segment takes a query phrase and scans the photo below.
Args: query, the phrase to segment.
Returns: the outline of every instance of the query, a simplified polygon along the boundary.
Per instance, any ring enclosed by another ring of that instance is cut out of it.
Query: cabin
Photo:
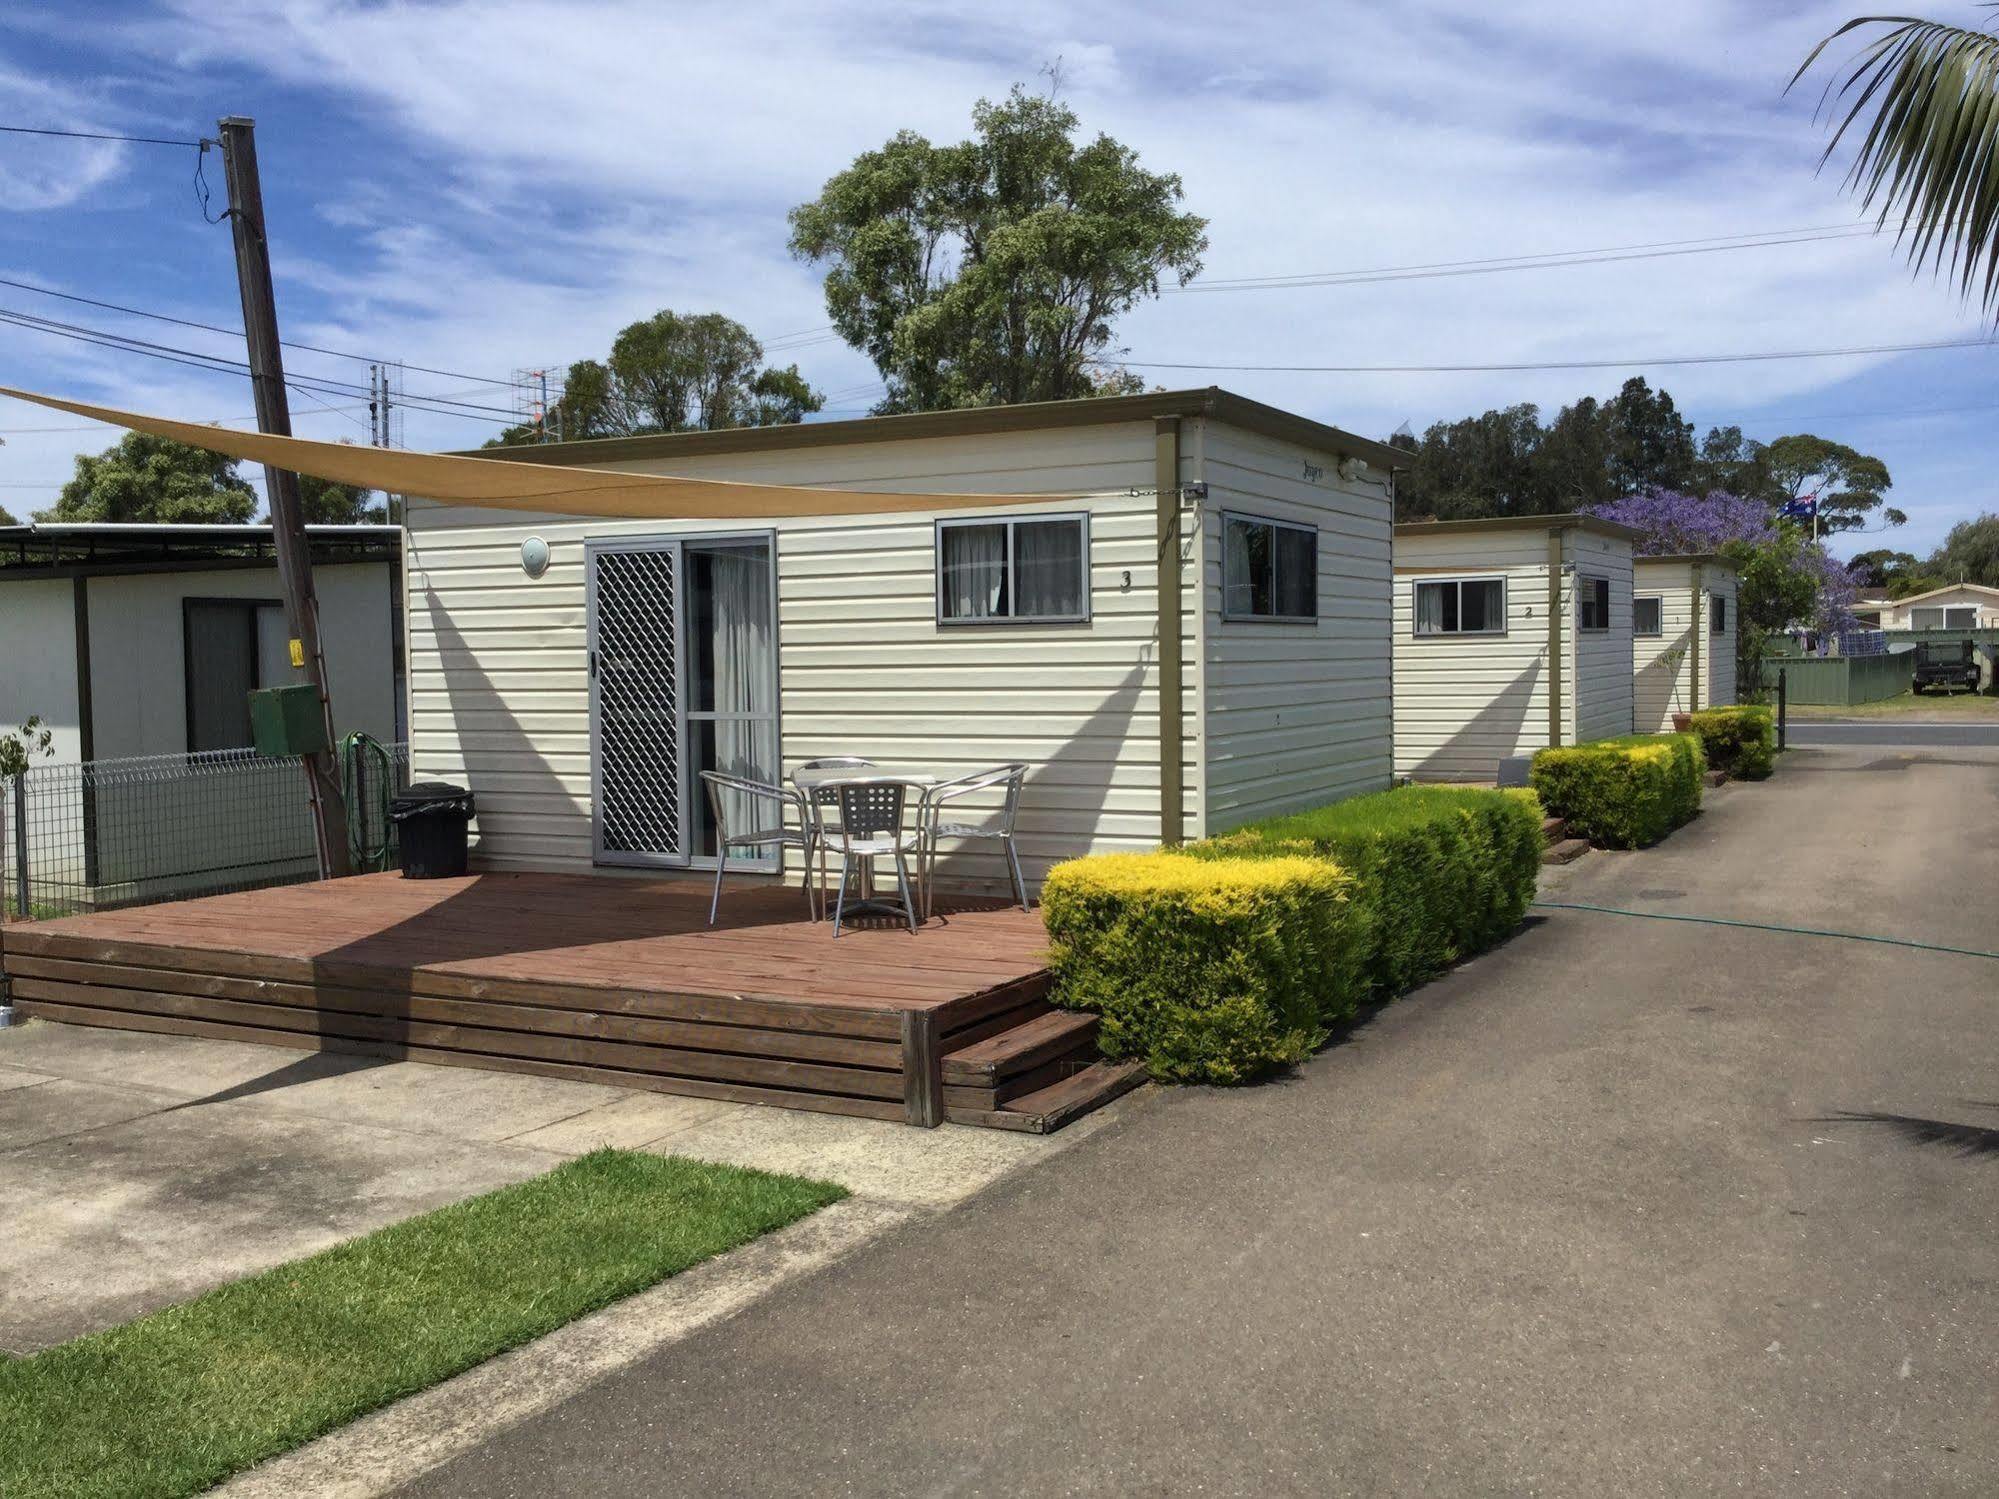
[[[1736,703],[1737,573],[1732,563],[1714,554],[1639,557],[1635,562],[1633,616],[1636,723],[1639,732],[1671,731],[1675,714]]]
[[[590,518],[408,500],[407,663],[412,777],[467,783],[478,799],[472,856],[481,869],[585,872],[713,869],[716,835],[698,774],[708,768],[782,784],[807,760],[845,755],[944,777],[1015,762],[1026,765],[1017,840],[1030,885],[1056,861],[1098,851],[1143,850],[1387,786],[1391,780],[1391,468],[1406,460],[1396,449],[1218,390],[1208,390],[510,448],[509,460],[746,482],[937,494],[1048,495],[1046,502],[738,523]],[[998,848],[977,846],[938,865],[937,884],[982,894],[1009,888]],[[728,867],[786,873],[775,850],[759,865],[730,856]]]
[[[1405,523],[1394,527],[1394,772],[1416,780],[1491,782],[1503,761],[1546,747],[1627,734],[1633,727],[1632,634],[1633,543],[1638,534],[1627,527],[1586,515],[1545,515]]]
[[[1899,599],[1864,599],[1855,604],[1852,612],[1862,626],[1887,630],[1958,630],[1999,629],[1999,589],[1970,584],[1955,584]]]

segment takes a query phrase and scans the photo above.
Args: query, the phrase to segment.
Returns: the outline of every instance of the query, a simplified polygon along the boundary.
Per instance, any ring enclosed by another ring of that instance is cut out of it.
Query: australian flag
[[[1816,516],[1818,509],[1818,497],[1817,490],[1786,502],[1781,508],[1780,515],[1783,519],[1808,520]]]

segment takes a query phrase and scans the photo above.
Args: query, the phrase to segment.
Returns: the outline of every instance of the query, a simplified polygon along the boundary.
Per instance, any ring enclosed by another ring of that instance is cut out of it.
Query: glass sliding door
[[[768,538],[689,540],[685,545],[685,658],[688,668],[686,730],[691,838],[689,851],[698,863],[710,863],[716,852],[715,814],[698,774],[706,769],[767,783],[779,781],[776,624],[772,546]],[[725,794],[724,814],[732,833],[768,823],[775,810],[769,802]],[[732,851],[730,863],[752,856],[775,867],[779,850]]]

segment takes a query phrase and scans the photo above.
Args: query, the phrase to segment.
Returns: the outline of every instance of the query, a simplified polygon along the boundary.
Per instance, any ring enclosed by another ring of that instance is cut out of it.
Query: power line
[[[1276,373],[1396,374],[1431,373],[1482,373],[1582,369],[1631,368],[1845,357],[1990,346],[1999,343],[1999,335],[1980,338],[1798,350],[1642,357],[1422,365],[1309,365],[1212,362],[1174,362],[1105,358],[1091,361],[1099,364],[1142,369]]]
[[[34,127],[0,126],[0,132],[18,134],[77,139],[102,140],[200,149],[202,141],[141,136],[102,132],[88,132]]]
[[[1473,260],[1351,270],[1211,280],[1190,285],[1161,287],[1162,293],[1188,294],[1366,284],[1398,280],[1432,279],[1714,253],[1870,236],[1878,232],[1868,225],[1792,231],[1773,231],[1757,236],[1732,236],[1706,240],[1668,241],[1636,245]]]

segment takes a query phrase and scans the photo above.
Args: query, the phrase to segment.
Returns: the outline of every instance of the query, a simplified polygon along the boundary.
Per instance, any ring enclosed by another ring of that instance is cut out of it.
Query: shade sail
[[[476,507],[586,516],[673,519],[757,519],[980,508],[1078,497],[1072,494],[904,493],[750,483],[395,450],[235,430],[121,410],[0,386],[0,394],[132,430],[178,441],[234,458],[375,490]]]

